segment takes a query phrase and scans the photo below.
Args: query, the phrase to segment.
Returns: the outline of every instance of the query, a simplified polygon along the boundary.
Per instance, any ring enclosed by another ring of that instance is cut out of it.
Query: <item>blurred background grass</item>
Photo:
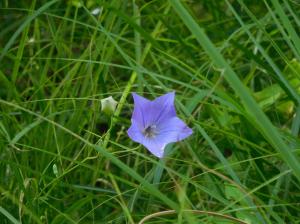
[[[299,223],[300,212],[299,175],[300,75],[299,2],[284,0],[259,1],[255,0],[147,1],[91,0],[15,1],[1,0],[0,5],[0,168],[0,223],[136,223],[151,214],[155,216],[145,223]],[[172,90],[176,90],[176,106],[179,116],[194,129],[194,134],[183,142],[168,145],[165,159],[158,161],[142,147],[132,142],[127,135],[133,105],[130,92],[134,91],[151,99]],[[112,118],[102,113],[100,100],[112,95],[120,104]],[[177,212],[163,216],[160,212],[171,209]]]

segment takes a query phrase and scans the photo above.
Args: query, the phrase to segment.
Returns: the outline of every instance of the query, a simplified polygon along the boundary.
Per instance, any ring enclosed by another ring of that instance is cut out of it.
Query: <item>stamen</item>
[[[143,132],[142,132],[145,137],[152,138],[156,136],[157,134],[156,125],[150,125],[144,129]]]

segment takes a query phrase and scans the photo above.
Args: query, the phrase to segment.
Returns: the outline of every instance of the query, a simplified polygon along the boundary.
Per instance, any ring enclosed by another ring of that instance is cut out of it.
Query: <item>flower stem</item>
[[[247,224],[247,222],[244,222],[244,221],[230,216],[215,212],[198,210],[183,210],[183,212],[187,212],[195,214],[204,214],[209,216],[213,216],[220,217],[224,219],[227,219],[235,222],[236,223],[243,224]],[[168,215],[172,214],[176,214],[178,212],[174,210],[167,210],[165,211],[157,212],[149,215],[143,218],[138,224],[144,224],[146,221],[156,217]]]

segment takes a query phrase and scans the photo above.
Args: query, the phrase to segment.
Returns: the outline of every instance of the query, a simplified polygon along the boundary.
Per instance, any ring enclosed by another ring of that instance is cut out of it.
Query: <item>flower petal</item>
[[[134,120],[140,124],[145,128],[149,126],[150,125],[156,124],[166,119],[176,116],[176,110],[175,112],[174,102],[175,92],[171,92],[159,97],[152,101],[140,96],[136,93],[132,93],[134,100],[134,108],[132,118]]]
[[[156,137],[157,141],[162,142],[166,144],[173,142],[181,141],[189,136],[193,133],[192,129],[187,126],[182,120],[177,117],[173,117],[159,124],[158,129],[158,136]]]
[[[138,123],[145,128],[147,115],[147,110],[150,106],[151,101],[143,97],[142,97],[135,93],[132,93],[132,94],[134,101],[134,108],[132,116],[132,120],[134,120]]]
[[[140,125],[134,120],[132,120],[132,123],[130,127],[127,131],[128,136],[134,141],[142,144],[144,140],[145,137],[144,136],[142,133]]]
[[[154,117],[154,121],[156,124],[159,123],[164,120],[176,116],[175,105],[174,107],[175,91],[168,93],[157,98],[153,101],[151,102],[151,106],[152,114]]]
[[[165,143],[161,142],[156,140],[156,138],[144,138],[144,140],[142,144],[154,155],[158,157],[158,158],[162,158],[164,154],[164,149],[166,145]]]

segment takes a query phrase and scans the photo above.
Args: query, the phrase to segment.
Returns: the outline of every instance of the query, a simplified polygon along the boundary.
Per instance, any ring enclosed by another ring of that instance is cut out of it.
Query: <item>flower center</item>
[[[157,132],[156,125],[150,125],[144,129],[143,132],[142,132],[145,137],[152,138],[156,136],[157,134]]]

